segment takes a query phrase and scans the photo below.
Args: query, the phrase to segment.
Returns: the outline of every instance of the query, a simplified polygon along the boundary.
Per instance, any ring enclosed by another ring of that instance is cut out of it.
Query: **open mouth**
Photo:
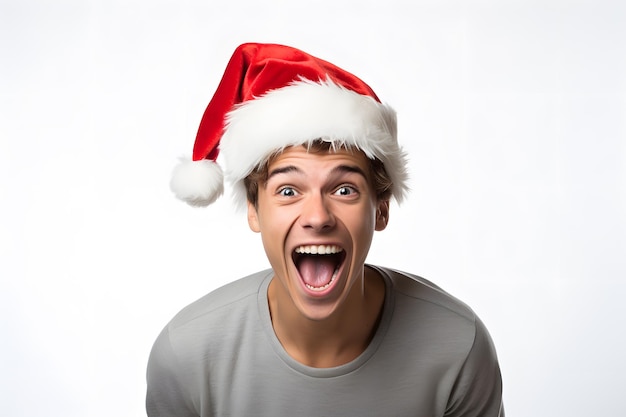
[[[345,258],[345,253],[343,249],[335,245],[308,245],[297,247],[294,251],[292,258],[301,278],[308,289],[312,291],[323,291],[331,286],[337,276],[339,270]]]

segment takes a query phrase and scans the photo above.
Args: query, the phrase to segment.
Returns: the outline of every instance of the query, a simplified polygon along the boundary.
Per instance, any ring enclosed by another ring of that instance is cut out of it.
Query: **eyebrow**
[[[365,178],[366,179],[368,178],[364,171],[359,167],[354,165],[340,165],[336,167],[331,171],[331,175],[337,174],[354,173],[358,174]]]
[[[342,174],[349,173],[355,173],[360,175],[366,179],[368,178],[364,171],[360,167],[353,165],[339,165],[332,169],[329,176]],[[303,174],[303,171],[297,167],[293,165],[289,165],[287,166],[281,167],[274,169],[269,173],[266,181],[269,181],[273,176],[282,174],[291,173],[295,173],[301,175]]]
[[[291,172],[299,174],[303,174],[303,171],[296,167],[297,166],[290,165],[289,166],[281,167],[274,169],[268,174],[266,182],[270,180],[273,176],[281,174],[291,173]]]

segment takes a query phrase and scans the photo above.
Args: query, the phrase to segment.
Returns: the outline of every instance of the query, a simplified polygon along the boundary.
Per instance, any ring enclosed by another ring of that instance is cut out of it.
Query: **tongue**
[[[303,256],[299,263],[298,269],[302,278],[305,283],[313,287],[318,288],[322,287],[330,282],[335,269],[336,263],[332,256]]]

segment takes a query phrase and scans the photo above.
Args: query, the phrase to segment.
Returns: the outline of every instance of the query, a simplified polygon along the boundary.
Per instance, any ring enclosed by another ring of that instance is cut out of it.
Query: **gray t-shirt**
[[[267,289],[274,272],[263,271],[229,284],[214,291],[183,309],[162,331],[152,349],[147,372],[147,411],[149,417],[306,416],[415,416],[426,417],[449,416],[503,417],[501,376],[494,347],[485,327],[470,308],[423,278],[392,270],[368,265],[380,272],[386,282],[386,294],[379,326],[370,344],[360,356],[345,365],[332,368],[313,368],[300,364],[286,353],[273,331],[267,299]]]

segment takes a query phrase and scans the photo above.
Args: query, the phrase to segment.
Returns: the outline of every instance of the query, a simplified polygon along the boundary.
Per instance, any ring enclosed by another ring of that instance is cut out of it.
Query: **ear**
[[[380,200],[377,204],[376,217],[375,230],[380,231],[384,230],[387,226],[389,219],[389,200]]]
[[[254,204],[248,201],[247,204],[247,217],[249,226],[252,231],[258,233],[260,232],[260,228],[259,223],[257,209]]]

